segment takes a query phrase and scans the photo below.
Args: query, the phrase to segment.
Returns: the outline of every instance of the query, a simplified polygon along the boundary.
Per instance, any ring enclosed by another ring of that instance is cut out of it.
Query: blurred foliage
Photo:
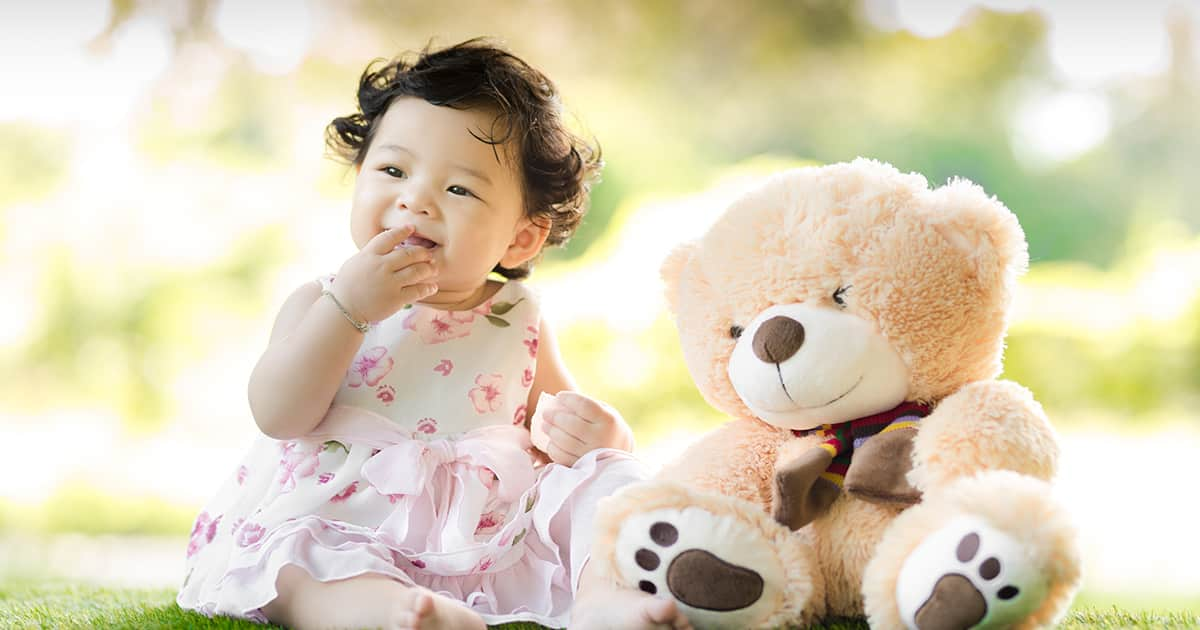
[[[560,332],[562,356],[584,391],[613,405],[631,425],[641,443],[653,442],[675,429],[702,430],[725,421],[726,417],[705,402],[693,383],[683,360],[674,324],[664,312],[650,327],[631,338],[624,338],[601,321],[579,321]]]
[[[1087,408],[1105,408],[1135,419],[1150,411],[1163,408],[1182,410],[1191,409],[1200,398],[1200,365],[1196,360],[1200,353],[1200,343],[1194,334],[1185,343],[1165,337],[1151,329],[1136,327],[1100,340],[1058,333],[1018,330],[1009,336],[1005,360],[1004,378],[1017,381],[1030,388],[1044,405],[1058,409]],[[1200,319],[1200,301],[1197,301],[1187,316],[1190,320],[1176,324],[1178,328]]]
[[[960,28],[934,39],[877,30],[864,18],[862,4],[837,0],[767,0],[746,6],[716,0],[594,3],[442,2],[375,0],[323,5],[334,25],[293,72],[277,77],[257,70],[247,55],[224,42],[213,25],[213,4],[191,0],[172,26],[175,55],[135,117],[129,141],[140,157],[159,165],[183,164],[191,186],[211,188],[266,172],[295,176],[295,187],[311,187],[314,200],[348,195],[351,178],[341,166],[299,171],[295,154],[321,153],[325,121],[352,111],[355,82],[368,60],[490,33],[556,80],[582,131],[600,139],[607,165],[584,224],[567,249],[549,254],[546,269],[580,260],[619,222],[616,209],[634,199],[689,194],[710,184],[727,166],[767,153],[826,163],[867,155],[925,175],[935,185],[957,175],[974,180],[1013,209],[1026,229],[1034,264],[1077,262],[1102,274],[1155,246],[1126,237],[1135,222],[1176,222],[1191,233],[1200,230],[1200,178],[1192,177],[1200,152],[1200,81],[1185,26],[1172,29],[1172,63],[1167,73],[1102,88],[1115,114],[1107,141],[1066,162],[1036,168],[1021,161],[1012,146],[1013,113],[1025,90],[1067,88],[1046,59],[1047,24],[1038,14],[977,11]],[[234,315],[266,324],[275,306],[264,299],[283,266],[304,264],[281,215],[278,231],[231,238],[206,267],[180,271],[130,267],[86,268],[68,252],[48,242],[37,260],[2,260],[38,277],[36,326],[16,347],[0,349],[0,394],[9,408],[27,411],[91,400],[118,409],[131,429],[159,429],[174,413],[167,384],[216,339],[202,322]],[[1200,311],[1195,305],[1165,335],[1139,325],[1106,337],[1073,334],[1070,329],[1015,328],[1010,340],[1007,375],[1028,385],[1050,406],[1103,405],[1136,412],[1164,405],[1186,405],[1200,390],[1200,349],[1195,331]],[[689,384],[669,321],[663,319],[633,339],[621,339],[597,322],[578,322],[559,333],[574,371],[649,433],[683,418],[716,419]],[[0,236],[13,241],[11,212],[71,187],[72,130],[4,124],[0,134]],[[116,2],[111,25],[92,47],[99,51],[145,8],[139,1]],[[610,378],[624,364],[647,380]],[[198,89],[211,78],[215,90]],[[101,275],[121,282],[96,283]]]
[[[224,168],[243,171],[263,169],[278,161],[287,148],[286,129],[275,118],[287,109],[287,101],[278,89],[279,80],[265,80],[243,68],[233,68],[226,76],[213,100],[214,107],[205,109],[200,116],[188,119],[186,125],[179,125],[163,103],[158,103],[139,131],[140,149],[149,157],[161,162],[191,158],[206,161]]]
[[[360,3],[350,11],[356,24],[383,45],[369,56],[384,57],[490,33],[539,66],[559,83],[568,106],[602,145],[608,162],[602,183],[594,190],[592,214],[569,247],[550,260],[578,256],[599,236],[619,203],[637,191],[680,192],[697,189],[720,167],[765,152],[796,155],[827,163],[868,155],[926,175],[934,183],[959,175],[976,181],[1010,205],[1028,229],[1033,260],[1081,260],[1106,267],[1115,260],[1133,208],[1183,220],[1200,229],[1200,210],[1186,202],[1200,191],[1186,174],[1200,152],[1200,95],[1186,29],[1174,29],[1173,67],[1167,75],[1108,90],[1116,118],[1109,140],[1078,160],[1033,173],[1008,148],[1015,99],[1021,86],[1060,87],[1044,55],[1046,25],[1039,14],[974,11],[974,19],[943,37],[925,40],[903,31],[879,32],[864,19],[859,3],[825,0],[759,2],[750,9],[723,2],[585,3],[424,3],[377,0]],[[348,62],[327,41],[287,80],[255,74],[243,57],[232,64],[204,120],[187,120],[185,130],[156,128],[143,134],[155,152],[201,150],[220,155],[230,146],[242,148],[237,155],[272,155],[279,125],[289,120],[288,97],[340,103],[331,113],[338,116],[352,107],[353,82],[369,57]],[[178,44],[212,41],[208,11],[196,10],[178,34]],[[524,26],[533,18],[556,28],[533,34]],[[135,14],[121,10],[118,20]]]
[[[1087,325],[1089,312],[1107,309],[1121,315],[1138,312],[1140,299],[1155,299],[1154,289],[1141,296],[1128,285],[1133,281],[1145,282],[1149,272],[1127,261],[1110,272],[1096,272],[1071,263],[1044,264],[1033,269],[1024,283],[1037,295],[1037,289],[1075,289],[1076,321],[1040,320],[1035,307],[1031,316],[1014,324],[1007,340],[1003,377],[1018,381],[1030,388],[1044,405],[1058,410],[1079,409],[1103,409],[1135,419],[1149,417],[1157,410],[1172,410],[1187,418],[1200,400],[1200,292],[1195,291],[1177,316],[1157,316],[1153,313],[1130,318],[1117,327]],[[1200,282],[1200,268],[1176,269],[1168,272],[1195,288]],[[1200,261],[1200,238],[1190,248],[1191,260]]]
[[[173,271],[131,273],[113,283],[98,282],[93,276],[81,274],[68,253],[60,250],[51,258],[42,302],[44,315],[23,349],[14,355],[0,354],[0,368],[10,376],[0,384],[8,408],[40,409],[50,401],[61,406],[100,401],[119,411],[128,428],[143,431],[157,429],[174,411],[166,386],[181,368],[207,350],[204,337],[195,333],[232,314],[248,318],[261,311],[268,269],[280,259],[285,246],[279,229],[271,228],[239,238],[237,247],[223,260],[210,267],[188,273]]]
[[[183,506],[154,496],[134,496],[112,492],[84,481],[76,481],[63,484],[38,505],[10,502],[0,499],[0,535],[15,533],[59,533],[186,536],[191,530],[197,511],[191,506]]]
[[[62,154],[72,147],[66,133],[54,130],[13,124],[0,124],[0,145],[6,149],[0,152],[0,240],[4,235],[3,210],[9,206],[42,198],[62,184],[67,168]],[[0,261],[4,260],[0,251]]]

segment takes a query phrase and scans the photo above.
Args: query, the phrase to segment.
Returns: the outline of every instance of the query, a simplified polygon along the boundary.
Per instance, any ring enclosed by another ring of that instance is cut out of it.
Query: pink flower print
[[[538,329],[533,326],[528,326],[526,331],[532,333],[532,337],[523,341],[523,342],[527,347],[532,358],[536,358],[538,347]]]
[[[335,503],[339,503],[346,500],[358,490],[358,482],[356,481],[347,486],[342,492],[330,498],[330,502]]]
[[[452,371],[454,366],[452,361],[448,359],[442,359],[432,370],[440,373],[444,376],[448,376]]]
[[[460,323],[470,323],[474,321],[476,313],[480,313],[478,306],[477,308],[470,311],[447,311],[446,314],[454,321]],[[490,305],[490,300],[486,303]],[[485,312],[480,314],[487,314]]]
[[[239,547],[246,547],[255,544],[262,538],[265,533],[265,529],[263,526],[253,522],[246,522],[237,530],[235,541]]]
[[[390,405],[395,399],[395,389],[389,385],[383,385],[378,388],[376,397],[386,405]]]
[[[244,465],[240,465],[237,471],[237,481],[238,485],[244,485],[245,480],[248,474],[248,468]]]
[[[417,332],[424,344],[436,344],[469,335],[474,315],[468,312],[471,319],[464,321],[460,313],[450,313],[427,308],[415,309],[405,320],[403,328]]]
[[[435,419],[426,417],[421,419],[418,423],[417,427],[417,431],[427,434],[432,434],[437,432],[437,422]]]
[[[347,385],[353,388],[360,387],[364,382],[371,387],[375,387],[391,370],[394,364],[393,359],[387,355],[387,349],[382,346],[375,346],[358,356],[354,361],[347,374]]]
[[[327,472],[321,473],[318,477],[317,482],[320,486],[326,484],[334,478],[334,473]]]
[[[410,559],[411,564],[415,567],[422,569],[426,568],[426,564],[423,560],[417,559]]]
[[[534,375],[531,368],[526,368],[523,373],[521,383],[523,387],[528,387],[532,384]]]
[[[191,557],[207,544],[211,543],[216,534],[219,523],[222,517],[218,516],[212,520],[206,512],[201,512],[197,518],[190,536],[190,540],[187,549],[187,557]]]
[[[476,567],[473,572],[478,573],[484,572],[491,567],[493,563],[493,559],[485,557],[486,558],[482,558]]]
[[[494,511],[489,511],[481,515],[474,534],[490,534],[495,532],[503,522],[503,515]]]
[[[319,463],[319,455],[323,449],[323,445],[318,445],[311,451],[297,449],[295,443],[289,443],[284,449],[284,455],[280,462],[277,477],[277,481],[283,493],[290,492],[296,488],[296,479],[309,477],[316,473]]]
[[[526,415],[527,405],[522,404],[515,410],[513,418],[513,425],[523,425],[526,420]]]
[[[501,374],[493,374],[489,375],[479,374],[475,380],[477,387],[470,390],[468,395],[477,413],[482,415],[496,411],[504,403],[500,388],[503,378]]]

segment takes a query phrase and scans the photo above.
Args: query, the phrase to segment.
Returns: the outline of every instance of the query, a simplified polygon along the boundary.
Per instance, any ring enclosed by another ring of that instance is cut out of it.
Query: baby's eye
[[[851,285],[844,285],[846,286],[841,286],[836,289],[832,296],[833,301],[840,307],[845,308],[846,304],[845,298],[845,294],[851,287]]]
[[[448,186],[447,191],[454,195],[461,196],[475,196],[470,190],[458,185],[453,185],[449,187]]]
[[[392,166],[387,166],[380,169],[388,175],[397,178],[403,178],[405,175],[404,171],[396,167]]]
[[[743,334],[744,330],[743,326],[736,325],[732,325],[729,330],[730,336],[734,339],[738,339]]]

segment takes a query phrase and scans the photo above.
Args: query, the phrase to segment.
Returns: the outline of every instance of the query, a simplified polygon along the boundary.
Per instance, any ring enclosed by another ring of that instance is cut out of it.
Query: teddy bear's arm
[[[1056,473],[1059,450],[1056,435],[1040,405],[1026,388],[1010,381],[981,381],[969,384],[941,401],[932,413],[921,421],[913,446],[913,468],[908,478],[918,488],[925,492],[945,485],[958,478],[993,469],[1011,470],[1049,481]]]
[[[786,440],[787,434],[756,420],[734,420],[703,436],[672,463],[664,467],[658,478],[687,484],[699,489],[736,497],[761,505],[766,509],[771,505],[776,456],[780,443]]]

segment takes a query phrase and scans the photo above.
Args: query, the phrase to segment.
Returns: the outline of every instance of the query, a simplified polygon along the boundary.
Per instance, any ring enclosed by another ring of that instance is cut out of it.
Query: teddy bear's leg
[[[1026,388],[1010,381],[983,381],[970,384],[942,400],[929,416],[922,419],[912,444],[912,468],[907,478],[923,492],[928,493],[959,478],[987,470],[1011,470],[1045,480],[1051,479],[1056,471],[1059,450],[1056,435],[1041,407]]]
[[[793,533],[775,522],[760,506],[732,497],[701,492],[671,482],[653,481],[631,485],[603,502],[597,522],[597,535],[591,558],[615,584],[673,600],[696,628],[776,627],[788,623],[808,624],[822,614],[823,592],[810,542],[803,533]]]
[[[901,513],[886,530],[865,570],[863,582],[864,606],[871,627],[920,629],[1035,628],[1052,626],[1066,611],[1080,582],[1080,562],[1075,531],[1064,511],[1052,498],[1048,483],[1010,471],[991,471],[960,480],[925,496],[922,503]]]

